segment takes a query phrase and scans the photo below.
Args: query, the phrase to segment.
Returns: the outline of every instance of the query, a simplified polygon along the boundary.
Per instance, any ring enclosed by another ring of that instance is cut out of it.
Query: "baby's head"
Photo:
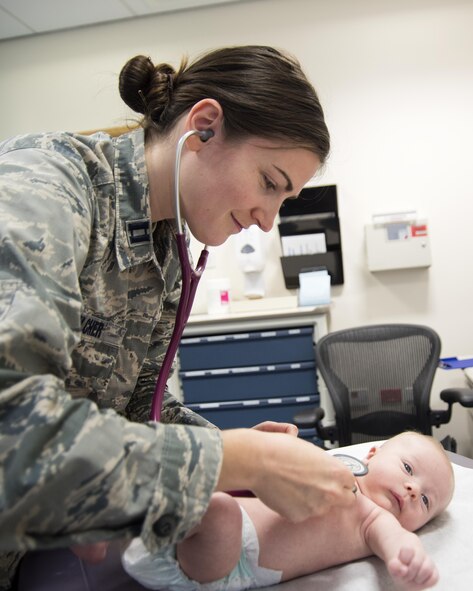
[[[454,476],[452,466],[441,444],[432,437],[414,432],[405,432],[390,439],[378,448],[372,447],[365,460],[369,468],[369,473],[358,480],[361,491],[380,506],[386,509],[397,517],[402,526],[411,531],[415,531],[443,511],[451,500],[454,488]]]

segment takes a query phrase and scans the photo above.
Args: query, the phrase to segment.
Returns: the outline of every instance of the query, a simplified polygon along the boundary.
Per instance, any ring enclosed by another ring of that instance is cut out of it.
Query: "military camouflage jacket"
[[[180,270],[171,222],[151,224],[142,130],[112,139],[106,135],[43,134],[17,137],[0,144],[0,552],[66,545],[141,533],[150,550],[179,540],[203,515],[218,476],[222,453],[219,431],[200,427],[208,424],[167,395],[161,424],[146,423],[155,382],[170,336],[180,290]]]

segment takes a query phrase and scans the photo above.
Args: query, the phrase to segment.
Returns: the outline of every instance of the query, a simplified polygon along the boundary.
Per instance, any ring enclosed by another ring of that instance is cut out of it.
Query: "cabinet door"
[[[314,395],[318,393],[317,380],[314,361],[308,362],[262,366],[239,367],[181,372],[180,377],[183,390],[185,403],[230,401],[260,399],[306,395]]]
[[[319,404],[319,395],[312,396],[286,397],[275,399],[266,399],[210,403],[194,403],[187,406],[217,426],[222,429],[250,427],[267,420],[292,423],[294,415],[304,410],[313,408]],[[314,430],[307,430],[301,434],[304,438],[312,439],[314,435]]]
[[[314,361],[313,326],[308,326],[285,329],[230,333],[214,335],[203,335],[182,338],[179,349],[179,359],[180,369],[184,371],[190,370],[240,367],[310,361]]]

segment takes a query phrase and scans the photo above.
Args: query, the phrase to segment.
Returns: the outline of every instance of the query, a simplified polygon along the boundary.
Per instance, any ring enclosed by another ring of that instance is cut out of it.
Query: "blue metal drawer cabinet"
[[[191,336],[182,338],[179,352],[179,375],[185,404],[190,408],[220,428],[250,427],[265,420],[292,422],[293,415],[306,408],[312,408],[319,404],[319,396],[314,348],[314,330],[313,325],[284,329]]]

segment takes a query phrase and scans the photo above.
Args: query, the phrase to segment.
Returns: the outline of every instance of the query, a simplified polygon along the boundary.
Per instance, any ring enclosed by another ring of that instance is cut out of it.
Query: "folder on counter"
[[[473,357],[446,357],[439,359],[439,367],[443,369],[463,369],[469,367],[473,367]]]

